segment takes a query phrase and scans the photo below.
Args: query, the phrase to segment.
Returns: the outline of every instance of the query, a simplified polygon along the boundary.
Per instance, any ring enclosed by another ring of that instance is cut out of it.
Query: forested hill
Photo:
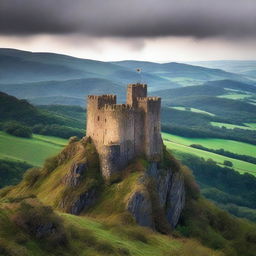
[[[32,105],[25,100],[20,100],[14,97],[4,93],[0,91],[0,128],[4,130],[6,126],[11,127],[17,126],[17,123],[22,125],[23,127],[26,126],[30,129],[35,133],[47,135],[51,135],[59,137],[68,138],[74,135],[81,137],[84,133],[84,127],[85,111],[83,108],[76,106],[66,106],[64,111],[62,106],[53,106],[46,108],[37,108]]]

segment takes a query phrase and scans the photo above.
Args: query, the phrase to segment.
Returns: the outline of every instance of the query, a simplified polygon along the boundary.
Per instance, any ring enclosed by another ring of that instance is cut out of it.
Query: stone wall
[[[161,99],[157,97],[147,97],[147,86],[144,84],[129,84],[127,90],[127,104],[116,104],[116,95],[88,96],[87,119],[87,136],[91,137],[100,155],[102,172],[107,179],[113,173],[123,168],[135,157],[143,154],[147,156],[149,160],[159,161],[162,154],[162,143],[160,131],[160,111]]]

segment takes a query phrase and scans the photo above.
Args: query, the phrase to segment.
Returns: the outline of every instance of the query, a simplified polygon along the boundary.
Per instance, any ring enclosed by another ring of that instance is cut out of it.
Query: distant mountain
[[[220,69],[213,69],[202,67],[185,64],[172,62],[168,63],[161,64],[152,62],[136,61],[130,60],[132,61],[126,61],[112,62],[113,64],[117,64],[124,67],[132,69],[138,68],[142,68],[143,72],[154,74],[173,82],[179,83],[179,84],[184,86],[189,85],[193,85],[200,84],[206,81],[217,80],[230,79],[240,81],[244,81],[250,82],[245,77],[232,73],[224,71]]]
[[[234,94],[245,93],[241,95],[247,95],[253,97],[256,95],[256,87],[251,85],[230,80],[224,80],[222,81],[214,81],[208,82],[203,85],[199,86],[192,86],[180,88],[176,88],[167,90],[161,90],[153,93],[162,98],[162,105],[165,106],[174,107],[179,106],[191,108],[195,108],[209,112],[227,120],[230,120],[231,124],[233,122],[241,123],[246,122],[255,122],[256,118],[256,107],[253,103],[252,105],[249,100],[238,100],[226,98],[218,97],[221,96],[226,95],[229,93],[236,93]],[[171,115],[170,118],[171,121]]]
[[[236,81],[230,80],[219,80],[215,81],[210,81],[198,86],[193,86],[163,90],[159,90],[161,91],[153,92],[164,99],[170,100],[173,98],[191,96],[198,96],[202,95],[207,96],[217,96],[225,94],[229,91],[226,90],[229,89],[251,93],[256,94],[256,87],[252,85]]]
[[[15,96],[19,98],[31,99],[36,103],[36,98],[40,98],[41,100],[45,97],[49,99],[58,97],[59,98],[77,98],[85,103],[85,96],[89,94],[117,94],[121,97],[124,97],[125,93],[125,88],[108,80],[104,79],[92,78],[85,79],[77,79],[61,81],[49,81],[29,83],[4,84],[0,84],[0,91],[2,91]],[[48,103],[54,103],[53,101]]]
[[[251,82],[242,75],[231,73],[218,69],[213,69],[185,64],[177,63],[168,63],[162,64],[151,62],[134,61],[106,62],[77,58],[65,55],[50,53],[36,53],[2,48],[0,51],[0,90],[16,96],[33,100],[33,102],[37,102],[37,98],[40,98],[40,102],[52,102],[51,99],[55,98],[63,104],[67,104],[63,100],[69,98],[69,102],[77,97],[81,98],[90,93],[108,93],[109,91],[122,95],[122,90],[127,83],[133,83],[140,82],[147,83],[150,91],[162,90],[191,85],[198,85],[208,81],[229,79],[246,82]],[[136,71],[137,67],[141,67],[143,71],[140,75]]]
[[[218,61],[205,61],[191,62],[187,62],[188,64],[201,66],[211,68],[216,68],[224,70],[228,72],[231,72],[241,74],[247,76],[251,79],[255,79],[256,81],[256,60],[247,61],[233,60],[220,60]]]
[[[140,82],[141,78],[135,69],[130,69],[108,62],[94,61],[96,60],[81,59],[65,55],[50,53],[35,53],[10,49],[0,49],[0,83],[25,83],[47,81],[58,81],[89,78],[106,79],[121,86],[122,86],[128,83]],[[149,84],[150,87],[157,87],[171,88],[180,86],[178,84],[170,81],[157,75],[144,73],[143,81]]]

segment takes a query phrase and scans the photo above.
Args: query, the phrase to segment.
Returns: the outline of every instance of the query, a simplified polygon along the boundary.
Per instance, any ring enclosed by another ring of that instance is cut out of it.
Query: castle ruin
[[[161,98],[157,97],[147,97],[147,84],[129,84],[127,90],[127,95],[126,104],[117,104],[116,99],[116,95],[100,95],[102,96],[89,95],[87,103],[87,124],[86,135],[92,138],[100,157],[101,168],[103,176],[107,179],[124,168],[130,161],[139,156],[145,156],[150,161],[160,161],[162,154],[162,145],[160,119],[160,114]]]

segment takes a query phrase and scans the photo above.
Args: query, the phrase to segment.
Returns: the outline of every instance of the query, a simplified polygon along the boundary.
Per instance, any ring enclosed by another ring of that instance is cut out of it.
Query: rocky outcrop
[[[85,211],[92,205],[93,205],[96,200],[96,189],[92,189],[80,195],[78,199],[73,202],[70,208],[69,213],[77,215],[83,210]]]
[[[71,168],[69,172],[65,175],[63,179],[63,183],[69,186],[74,187],[78,186],[82,181],[82,178],[86,171],[87,165],[86,163],[74,163]]]
[[[149,196],[145,191],[137,191],[133,193],[132,194],[128,200],[127,206],[127,210],[133,215],[136,221],[139,225],[154,228],[151,199],[150,201]]]
[[[67,191],[65,196],[63,196],[59,203],[59,207],[63,209],[67,212],[73,214],[79,214],[82,210],[86,210],[88,208],[95,202],[96,198],[96,189],[92,188],[80,193],[76,193],[79,188],[80,185],[83,185],[82,182],[85,182],[84,179],[87,169],[87,165],[86,161],[81,163],[74,163],[71,167],[70,171],[65,175],[62,181],[67,187]]]
[[[152,162],[143,177],[138,180],[139,185],[144,185],[144,188],[149,190],[147,183],[151,179],[151,186],[155,186],[154,190],[156,191],[157,197],[157,202],[153,202],[151,197],[144,191],[137,191],[130,196],[127,203],[127,209],[132,215],[135,219],[138,224],[149,227],[154,228],[154,222],[153,211],[154,203],[159,205],[162,209],[169,224],[173,228],[177,225],[178,221],[185,203],[185,197],[184,180],[183,176],[181,172],[174,171],[169,168],[167,169],[159,169],[156,162]]]

